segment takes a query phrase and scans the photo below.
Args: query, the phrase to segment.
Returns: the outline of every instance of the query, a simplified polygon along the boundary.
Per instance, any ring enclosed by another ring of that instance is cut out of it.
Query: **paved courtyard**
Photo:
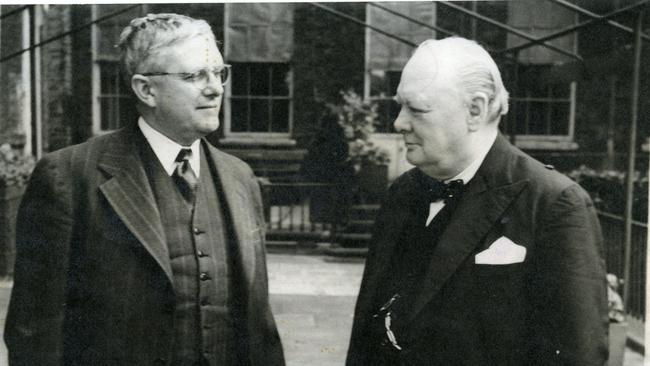
[[[272,307],[276,318],[283,343],[288,366],[343,366],[349,340],[353,311],[363,269],[363,262],[358,259],[334,258],[325,256],[282,254],[268,254],[268,264]],[[0,281],[0,334],[4,328],[5,315],[12,283]],[[625,356],[625,366],[643,366],[643,356],[628,349]],[[0,366],[6,366],[6,349],[0,341]]]

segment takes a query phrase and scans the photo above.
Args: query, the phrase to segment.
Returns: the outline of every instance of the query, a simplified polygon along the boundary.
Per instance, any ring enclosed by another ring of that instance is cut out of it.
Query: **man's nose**
[[[411,125],[409,121],[408,114],[402,107],[397,117],[394,122],[394,128],[397,132],[401,133],[408,132],[411,130]]]
[[[207,95],[211,95],[220,96],[224,94],[224,87],[222,83],[221,78],[217,76],[210,72],[208,75],[208,80],[204,92]]]

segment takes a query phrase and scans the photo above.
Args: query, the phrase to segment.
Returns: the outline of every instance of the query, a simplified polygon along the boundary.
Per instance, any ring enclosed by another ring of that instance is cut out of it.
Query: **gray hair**
[[[463,89],[468,96],[480,91],[487,95],[489,103],[488,111],[490,120],[496,119],[502,115],[506,115],[509,109],[508,102],[509,94],[502,82],[500,71],[492,58],[484,48],[474,41],[459,37],[451,37],[439,40],[426,40],[418,48],[426,48],[439,60],[439,64],[447,64],[456,74]],[[444,58],[439,57],[444,54]]]
[[[163,13],[159,14],[148,14],[147,16],[133,19],[130,23],[122,32],[117,46],[120,50],[122,65],[128,85],[132,76],[139,71],[139,67],[147,62],[150,56],[157,51],[172,44],[199,36],[208,36],[216,40],[209,24],[203,20],[197,19],[182,15],[171,13]]]

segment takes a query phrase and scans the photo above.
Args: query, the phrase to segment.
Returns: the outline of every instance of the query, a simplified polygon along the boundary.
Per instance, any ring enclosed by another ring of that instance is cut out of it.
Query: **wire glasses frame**
[[[199,88],[203,88],[208,85],[210,73],[216,78],[219,78],[221,85],[225,86],[228,82],[230,78],[230,73],[231,65],[225,64],[222,66],[202,69],[195,72],[177,72],[173,73],[169,72],[155,72],[139,73],[143,76],[177,76],[188,82],[192,83]]]

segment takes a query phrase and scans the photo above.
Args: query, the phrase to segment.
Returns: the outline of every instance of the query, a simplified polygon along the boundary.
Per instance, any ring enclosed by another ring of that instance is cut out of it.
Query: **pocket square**
[[[489,248],[475,255],[475,264],[502,265],[520,263],[524,261],[526,254],[526,248],[513,242],[509,238],[502,236],[492,243]]]

